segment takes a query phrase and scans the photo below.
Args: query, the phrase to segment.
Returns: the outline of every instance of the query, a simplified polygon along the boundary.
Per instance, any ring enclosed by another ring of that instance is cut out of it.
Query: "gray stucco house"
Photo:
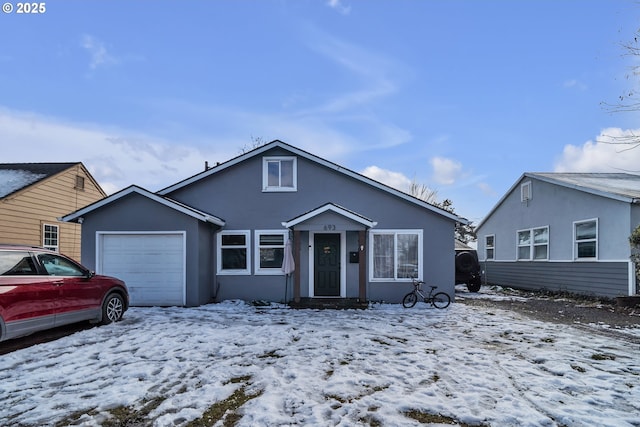
[[[132,186],[66,216],[61,220],[82,222],[82,257],[86,265],[100,273],[122,278],[129,286],[133,305],[175,305],[192,306],[229,299],[281,301],[297,303],[314,300],[377,301],[398,302],[411,288],[411,275],[423,278],[454,296],[454,227],[465,219],[300,149],[276,140],[154,193]],[[296,269],[287,277],[281,268],[286,253],[292,253]]]
[[[524,173],[477,226],[478,254],[484,267],[486,283],[526,289],[544,289],[609,297],[634,295],[638,293],[634,265],[630,260],[631,250],[628,239],[631,233],[640,223],[640,176],[624,173]]]

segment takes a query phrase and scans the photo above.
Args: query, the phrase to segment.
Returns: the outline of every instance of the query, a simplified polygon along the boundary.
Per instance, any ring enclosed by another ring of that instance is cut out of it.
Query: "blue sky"
[[[640,170],[640,150],[625,151],[594,141],[639,130],[639,114],[610,113],[600,103],[613,101],[632,84],[625,77],[635,58],[625,57],[620,43],[631,40],[639,24],[640,6],[633,0],[540,1],[348,0],[176,1],[60,0],[47,2],[44,14],[0,13],[0,139],[3,148],[0,162],[83,162],[108,194],[135,183],[153,192],[203,170],[205,160],[211,164],[233,158],[257,139],[268,141],[278,139],[404,190],[412,178],[437,190],[439,199],[450,198],[457,213],[477,223],[523,172]]]

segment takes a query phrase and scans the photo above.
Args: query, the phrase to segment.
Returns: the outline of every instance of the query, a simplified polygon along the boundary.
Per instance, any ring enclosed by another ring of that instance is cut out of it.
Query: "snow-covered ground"
[[[409,310],[393,304],[374,305],[370,310],[295,310],[280,306],[258,308],[234,301],[194,308],[132,308],[119,324],[85,330],[55,341],[13,352],[0,357],[0,425],[54,425],[72,414],[80,414],[76,425],[100,425],[116,406],[134,410],[153,400],[161,403],[147,415],[151,426],[177,426],[200,417],[207,408],[244,386],[247,394],[260,394],[238,409],[240,426],[412,426],[425,425],[410,416],[410,411],[446,416],[471,425],[514,426],[640,426],[640,347],[631,341],[594,334],[564,325],[534,321],[513,312],[456,304],[440,312],[421,303]],[[637,338],[638,329],[627,331]]]

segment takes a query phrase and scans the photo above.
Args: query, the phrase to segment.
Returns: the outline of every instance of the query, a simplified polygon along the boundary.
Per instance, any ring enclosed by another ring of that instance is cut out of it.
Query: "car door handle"
[[[65,281],[60,280],[52,282],[53,285],[56,286],[61,286],[65,283],[63,282]]]

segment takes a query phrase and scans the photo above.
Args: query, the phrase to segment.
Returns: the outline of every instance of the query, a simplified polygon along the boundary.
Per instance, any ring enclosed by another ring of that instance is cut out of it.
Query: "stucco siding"
[[[628,295],[629,263],[625,262],[484,262],[483,266],[485,273],[485,280],[487,284],[531,290],[545,289],[553,291],[561,291],[589,295],[605,296],[610,298]]]

